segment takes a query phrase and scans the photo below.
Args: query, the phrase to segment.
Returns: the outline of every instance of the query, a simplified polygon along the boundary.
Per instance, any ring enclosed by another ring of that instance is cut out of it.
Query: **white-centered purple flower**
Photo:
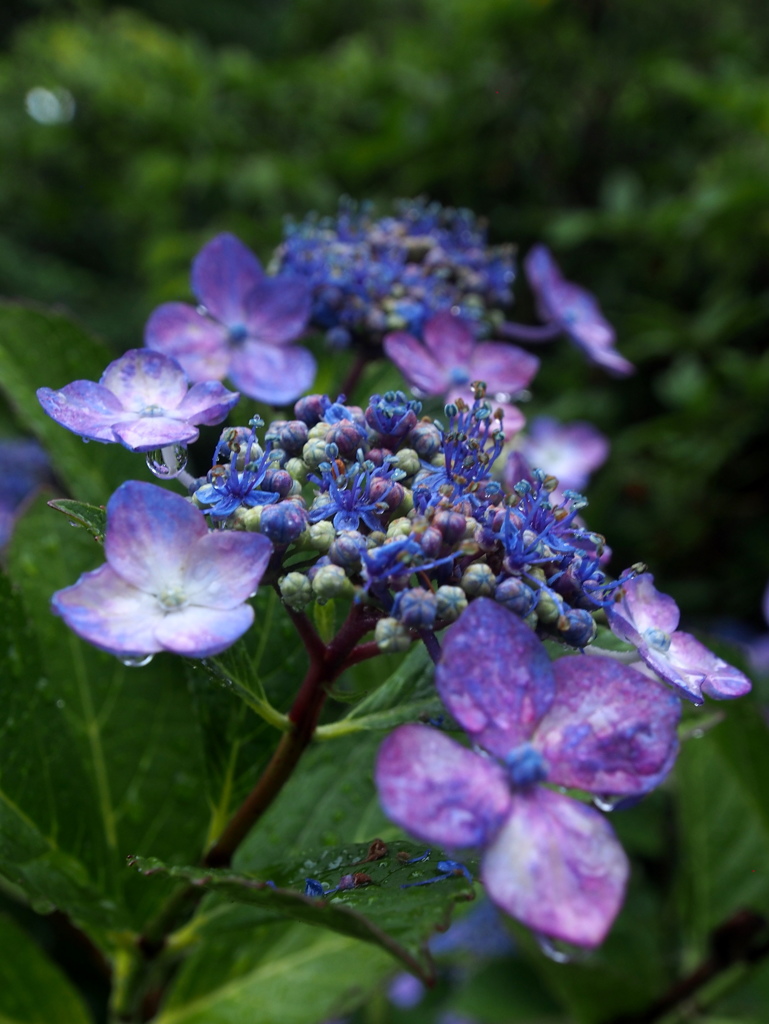
[[[503,472],[503,482],[510,492],[521,479],[533,479],[531,469],[539,469],[558,479],[558,486],[553,493],[553,504],[563,499],[566,490],[583,492],[593,471],[601,466],[607,457],[609,449],[608,439],[590,423],[582,421],[562,423],[551,417],[537,417],[528,424],[527,431],[516,439],[517,448],[509,454]]]
[[[191,289],[202,309],[179,301],[163,304],[152,313],[145,329],[145,344],[178,360],[192,381],[229,378],[241,393],[276,406],[293,401],[311,386],[316,374],[316,359],[305,349],[291,343],[305,331],[311,308],[310,287],[306,281],[293,275],[267,276],[255,255],[234,234],[222,233],[205,245],[192,263]]]
[[[94,645],[124,659],[141,658],[164,650],[194,658],[216,655],[236,641],[251,625],[255,611],[246,601],[256,590],[272,553],[272,543],[261,534],[236,531],[209,531],[205,516],[181,496],[147,483],[128,481],[113,494],[107,506],[107,522],[104,545],[107,562],[96,570],[84,574],[77,583],[53,594],[52,607],[77,634]]]
[[[459,317],[445,311],[434,315],[424,326],[424,341],[406,332],[389,333],[384,340],[384,351],[402,373],[410,385],[425,395],[436,396],[440,395],[453,402],[460,398],[472,406],[474,398],[470,385],[474,381],[485,381],[489,398],[497,404],[501,403],[505,416],[505,427],[508,434],[520,429],[525,421],[523,415],[511,402],[520,391],[528,386],[539,368],[539,359],[516,346],[502,342],[478,342],[469,325]]]
[[[615,350],[616,335],[613,327],[606,319],[593,295],[578,285],[565,279],[548,248],[541,244],[533,247],[528,253],[524,263],[527,278],[536,298],[538,311],[543,320],[560,328],[593,361],[615,375],[625,376],[634,372],[634,366]]]
[[[98,382],[78,380],[59,390],[44,387],[37,390],[37,397],[46,413],[63,426],[86,439],[109,443],[120,443],[133,451],[146,452],[175,444],[186,444],[198,438],[197,424],[210,425],[220,423],[239,400],[239,393],[227,391],[219,381],[209,380],[190,387],[185,373],[177,361],[161,353],[143,349],[129,351],[109,365]]]
[[[664,778],[676,758],[680,700],[665,687],[610,658],[563,657],[551,663],[536,635],[517,617],[490,599],[475,600],[455,625],[448,628],[435,680],[442,700],[477,748],[469,750],[438,730],[419,724],[401,726],[384,741],[377,760],[376,780],[384,811],[397,823],[424,841],[449,848],[482,847],[481,875],[489,897],[500,908],[544,935],[592,948],[603,940],[622,902],[628,870],[627,860],[606,819],[595,808],[538,784],[543,781],[600,795],[630,796],[646,793]]]
[[[673,598],[656,590],[651,573],[643,573],[623,582],[616,603],[606,608],[609,624],[615,635],[636,647],[642,660],[660,676],[679,690],[683,696],[695,704],[703,704],[703,694],[715,699],[729,699],[742,696],[751,690],[751,682],[744,674],[718,657],[690,634],[677,630],[681,614]]]

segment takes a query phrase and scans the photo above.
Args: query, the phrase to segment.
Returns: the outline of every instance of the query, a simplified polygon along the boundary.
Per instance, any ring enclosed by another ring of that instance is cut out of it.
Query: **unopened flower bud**
[[[335,565],[327,565],[319,568],[312,581],[312,589],[318,600],[322,602],[339,597],[354,595],[354,588],[342,567]]]
[[[358,450],[368,448],[365,430],[351,420],[345,420],[331,426],[326,436],[327,443],[336,445],[340,456],[345,459],[350,459],[354,458]]]
[[[308,532],[308,538],[309,546],[315,550],[324,553],[328,551],[335,538],[336,534],[335,528],[330,520],[323,520],[310,526]]]
[[[294,413],[297,419],[303,421],[307,426],[311,427],[318,423],[322,418],[324,413],[324,396],[320,395],[310,395],[302,398],[297,401],[294,407]]]
[[[274,421],[270,424],[265,437],[267,441],[272,441],[290,456],[295,456],[301,453],[302,448],[308,439],[308,427],[306,423],[300,420],[292,420],[288,421]]]
[[[328,461],[325,439],[318,438],[309,440],[304,446],[302,450],[302,459],[308,468],[312,471],[317,471],[321,463]]]
[[[431,421],[423,420],[414,427],[406,439],[408,446],[414,450],[421,459],[430,460],[441,450],[442,438],[440,430]]]
[[[300,572],[290,572],[279,580],[279,586],[282,598],[287,605],[297,611],[303,611],[314,599],[311,582]]]
[[[395,618],[387,617],[377,621],[374,634],[375,640],[380,650],[384,653],[399,653],[407,651],[411,645],[411,638],[405,626]]]
[[[392,520],[388,526],[387,533],[387,539],[409,536],[412,531],[413,524],[407,517],[400,517]]]
[[[549,625],[557,622],[564,612],[564,605],[560,598],[551,590],[544,587],[538,591],[538,598],[535,610],[539,622],[544,625]]]
[[[512,577],[502,581],[497,587],[494,596],[495,600],[515,614],[524,618],[532,611],[535,601],[535,596],[531,589],[519,578]]]
[[[597,626],[592,616],[586,609],[570,609],[563,617],[566,621],[567,629],[559,629],[559,638],[574,647],[583,648],[593,641],[597,632]]]
[[[485,597],[493,597],[495,589],[495,574],[489,566],[483,563],[472,563],[464,573],[461,580],[461,586],[468,598]]]
[[[307,527],[308,523],[307,513],[300,505],[294,502],[285,501],[263,507],[259,529],[266,536],[275,544],[286,545],[296,540]]]
[[[437,611],[437,602],[434,592],[423,588],[413,588],[401,593],[398,599],[397,607],[399,620],[411,629],[430,628],[434,623]]]
[[[394,456],[393,464],[408,477],[412,477],[420,470],[421,466],[419,456],[413,448],[401,448]]]
[[[259,532],[262,513],[265,506],[255,506],[247,509],[242,507],[236,510],[238,523],[243,528],[251,532]]]
[[[432,525],[441,533],[443,538],[447,544],[452,545],[464,538],[467,522],[464,516],[456,512],[448,510],[439,510],[433,518]]]
[[[294,481],[290,474],[284,469],[268,469],[264,474],[262,485],[262,489],[268,491],[276,493],[282,498],[286,497],[291,490]]]
[[[428,526],[422,533],[419,542],[424,554],[429,558],[437,558],[440,554],[443,544],[443,537],[440,531],[433,526]]]
[[[300,486],[306,483],[308,471],[306,463],[300,458],[295,457],[289,459],[286,463],[284,468]]]
[[[440,620],[450,623],[456,621],[467,607],[468,602],[464,591],[460,587],[444,585],[438,588],[436,592],[437,615]]]
[[[362,561],[361,552],[366,550],[366,540],[359,531],[343,531],[334,541],[330,547],[328,553],[330,561],[346,570],[355,572],[360,569]]]

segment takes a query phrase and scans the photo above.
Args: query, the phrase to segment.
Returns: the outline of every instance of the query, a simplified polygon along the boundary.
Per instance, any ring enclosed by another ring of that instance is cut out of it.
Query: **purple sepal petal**
[[[469,371],[472,379],[487,382],[490,393],[506,392],[513,396],[529,384],[539,369],[540,360],[516,346],[499,342],[482,342],[475,347],[469,362]]]
[[[264,278],[264,272],[258,259],[252,251],[233,234],[224,232],[218,235],[206,244],[193,261],[191,276],[192,291],[200,303],[205,306],[212,316],[229,327],[244,325],[246,317],[244,301],[247,295]]]
[[[295,340],[304,331],[311,312],[311,294],[309,285],[304,279],[283,276],[265,277],[246,295],[245,308],[245,325],[252,340],[273,345],[280,345]]]
[[[117,397],[105,387],[92,381],[78,380],[57,391],[49,388],[40,388],[37,392],[38,399],[45,412],[58,423],[73,432],[88,439],[111,443],[116,441],[112,425],[120,420],[133,418],[132,414],[126,411]]]
[[[112,392],[127,410],[139,413],[148,406],[156,406],[167,411],[175,409],[186,395],[188,387],[184,371],[176,360],[161,352],[148,349],[132,349],[111,363],[103,373],[99,383]]]
[[[121,657],[140,657],[159,652],[162,648],[155,635],[155,627],[159,612],[157,599],[152,595],[139,590],[119,576],[108,563],[95,570],[84,574],[76,583],[55,593],[52,599],[52,608],[74,632],[95,646]]]
[[[551,937],[586,947],[594,947],[602,942],[621,906],[628,874],[627,859],[608,822],[594,809],[553,791],[539,787],[528,793],[514,795],[510,816],[482,860],[481,873],[488,895],[495,904],[530,927]]]
[[[316,361],[310,352],[298,346],[281,347],[246,341],[234,351],[229,375],[238,390],[249,397],[274,405],[283,405],[294,401],[304,392],[310,388],[315,378],[317,367]]]
[[[424,327],[424,343],[428,352],[438,364],[450,369],[456,367],[467,368],[472,356],[475,345],[475,338],[471,329],[465,321],[447,311],[441,311],[429,319]]]
[[[557,659],[553,664],[557,692],[552,705],[532,736],[532,743],[544,756],[549,766],[548,781],[598,794],[641,794],[653,789],[667,775],[675,760],[678,749],[677,728],[681,712],[680,699],[666,687],[609,657],[589,657],[574,655]]]
[[[202,605],[211,609],[231,609],[242,603],[255,591],[271,557],[273,547],[269,539],[261,534],[230,531],[216,531],[202,536],[189,548],[184,566],[183,587],[188,600],[194,605]]]
[[[383,809],[392,820],[423,841],[453,848],[482,845],[490,841],[510,811],[511,797],[506,775],[499,765],[463,747],[439,731],[428,726],[415,724],[398,727],[380,746],[375,772],[375,779]]]
[[[638,653],[643,662],[665,681],[677,689],[680,695],[696,705],[704,704],[701,688],[705,678],[703,673],[695,672],[683,672],[680,667],[672,663],[670,656],[670,648],[665,652],[659,651],[642,644],[638,649]],[[675,637],[682,635],[675,632],[670,639],[671,647]]]
[[[383,343],[384,350],[387,356],[401,372],[410,385],[416,387],[426,395],[436,395],[444,393],[450,383],[446,366],[438,363],[426,350],[416,337],[404,332],[394,332],[385,336]]]
[[[156,636],[163,649],[178,654],[200,658],[214,656],[228,647],[243,635],[253,622],[254,610],[249,604],[241,604],[230,609],[222,609],[192,605],[164,617],[156,625]]]
[[[105,538],[105,554],[110,565],[124,580],[147,592],[162,592],[181,584],[191,545],[209,532],[202,513],[181,496],[148,483],[128,481],[118,488],[108,502]]]
[[[604,463],[609,453],[609,440],[590,423],[582,421],[561,423],[553,417],[540,416],[531,421],[527,437],[523,439],[522,450],[529,464],[558,478],[560,489],[583,490],[589,480],[590,474]]]
[[[441,660],[436,669],[436,686],[443,702],[475,742],[502,759],[512,750],[529,739],[537,724],[552,704],[555,688],[552,665],[540,640],[518,617],[493,600],[482,598],[473,601],[457,622],[446,631]]]
[[[189,390],[179,405],[176,410],[177,415],[189,423],[207,425],[212,425],[220,423],[237,403],[240,397],[239,392],[232,392],[227,389],[218,381],[207,381],[195,384]]]
[[[644,634],[651,630],[670,635],[677,628],[680,618],[679,608],[673,598],[660,592],[654,587],[652,574],[642,573],[624,582],[621,589],[621,599],[607,609],[607,615],[611,629],[619,638],[635,644],[643,641]]]
[[[697,688],[704,694],[714,699],[733,699],[747,694],[752,688],[751,681],[741,672],[716,655],[688,633],[677,631],[672,635],[670,647],[667,656],[672,667],[677,670],[690,689],[696,692]]]
[[[146,325],[144,338],[147,348],[159,351],[177,360],[191,381],[222,380],[227,374],[230,362],[230,351],[227,340],[228,334],[225,328],[200,314],[195,308],[185,303],[173,302],[161,305],[151,315]]]
[[[184,444],[194,441],[199,435],[198,429],[188,423],[165,416],[137,418],[126,422],[114,425],[113,430],[116,439],[129,449],[138,452],[146,452],[177,443]]]

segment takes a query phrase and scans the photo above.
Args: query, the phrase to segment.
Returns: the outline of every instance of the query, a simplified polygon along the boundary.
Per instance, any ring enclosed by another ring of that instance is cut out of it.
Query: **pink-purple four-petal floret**
[[[489,599],[477,599],[447,632],[435,680],[442,700],[476,746],[471,751],[435,728],[416,724],[399,727],[381,745],[375,777],[387,816],[422,840],[454,849],[477,846],[484,850],[480,875],[490,898],[504,911],[548,936],[591,948],[603,940],[622,902],[628,870],[627,859],[604,816],[587,804],[537,783],[576,788],[602,797],[642,795],[656,786],[670,770],[676,756],[680,701],[669,689],[613,659],[572,655],[551,662],[536,635],[516,616]]]
[[[163,651],[194,657],[213,656],[233,644],[253,624],[254,610],[246,601],[256,590],[272,554],[272,543],[261,534],[236,531],[210,531],[204,515],[181,496],[148,483],[129,481],[120,486],[108,502],[105,541],[106,564],[84,575],[75,584],[53,594],[52,607],[77,634],[94,645],[123,659],[137,659]]]
[[[211,425],[220,423],[239,400],[239,393],[227,391],[219,381],[208,380],[189,387],[187,377],[178,362],[160,353],[140,349],[129,351],[109,365],[98,382],[78,380],[59,390],[44,387],[37,390],[37,397],[46,413],[62,426],[88,440],[121,444],[134,451],[145,452],[175,444],[186,444],[197,439],[199,432],[196,425]]]

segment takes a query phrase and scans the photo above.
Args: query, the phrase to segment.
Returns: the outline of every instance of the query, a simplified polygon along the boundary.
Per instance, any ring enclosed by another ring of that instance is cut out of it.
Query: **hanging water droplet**
[[[153,659],[153,655],[152,654],[145,656],[120,658],[121,663],[128,667],[139,668],[148,665]]]
[[[82,437],[81,439],[84,444],[86,444],[90,443],[90,439],[85,437]]]
[[[604,796],[594,795],[592,801],[595,807],[603,812],[610,813],[623,801],[624,797],[620,795],[616,795]]]
[[[69,518],[68,522],[71,527],[78,528],[82,528],[82,524],[75,521]]]
[[[702,738],[705,734],[705,730],[701,728],[695,728],[690,731],[689,736],[691,738]]]
[[[63,709],[65,706],[65,701],[62,699],[57,699],[55,703],[55,706],[59,709]]]
[[[163,479],[174,479],[185,469],[187,462],[187,450],[185,446],[180,444],[171,445],[146,453],[146,463],[151,472],[157,477]]]
[[[567,964],[584,959],[589,951],[549,937],[541,933],[534,933],[537,942],[543,954],[554,962],[561,964]]]

